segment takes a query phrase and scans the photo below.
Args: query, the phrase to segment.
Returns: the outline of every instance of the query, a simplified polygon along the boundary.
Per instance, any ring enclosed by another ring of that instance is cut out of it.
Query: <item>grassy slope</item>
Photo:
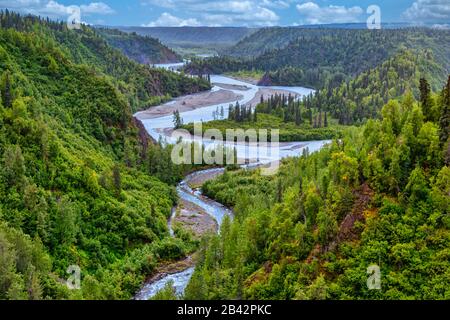
[[[303,124],[297,127],[294,122],[289,122],[285,123],[280,117],[273,115],[258,113],[258,118],[257,122],[238,122],[231,120],[219,120],[203,123],[202,127],[203,131],[210,129],[217,129],[221,131],[224,137],[226,136],[226,129],[242,129],[246,130],[251,129],[256,129],[257,131],[261,129],[280,129],[280,142],[304,141],[334,139],[340,136],[345,127],[340,127],[335,125],[325,128],[313,128],[308,124]],[[193,133],[194,132],[194,128],[193,124],[187,124],[182,127]]]

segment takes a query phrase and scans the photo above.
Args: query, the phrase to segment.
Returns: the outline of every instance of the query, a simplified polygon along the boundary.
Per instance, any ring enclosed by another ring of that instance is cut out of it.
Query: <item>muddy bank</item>
[[[218,231],[218,226],[216,220],[208,214],[200,207],[196,205],[191,202],[185,200],[181,200],[172,223],[173,223],[174,227],[179,227],[192,233],[192,234],[196,239],[200,239],[204,235],[208,233],[214,233]]]
[[[148,280],[150,281],[148,282],[156,281],[160,279],[165,275],[169,274],[173,274],[179,272],[195,265],[195,261],[196,259],[195,255],[190,255],[184,259],[179,261],[163,265],[162,265],[156,269],[156,275]]]
[[[226,84],[220,83],[213,83],[214,85],[223,89],[229,90],[246,91],[250,90],[251,88],[247,87],[249,86],[239,85]]]
[[[228,90],[221,89],[213,92],[210,91],[191,95],[177,98],[171,102],[139,112],[135,115],[140,120],[157,118],[165,116],[172,115],[174,111],[185,112],[208,106],[224,103],[234,103],[242,98],[242,96]]]
[[[205,182],[216,178],[224,173],[223,169],[217,168],[219,169],[213,170],[209,170],[201,171],[195,174],[196,175],[191,175],[187,181],[188,185],[193,189],[199,189]]]

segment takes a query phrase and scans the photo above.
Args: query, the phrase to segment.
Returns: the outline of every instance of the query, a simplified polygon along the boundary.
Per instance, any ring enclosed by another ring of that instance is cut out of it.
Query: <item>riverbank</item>
[[[240,81],[246,82],[255,85],[259,84],[258,83],[264,75],[264,72],[260,71],[240,71],[238,72],[229,72],[225,73],[226,76],[233,79]]]
[[[308,123],[297,125],[293,122],[285,122],[282,118],[270,114],[258,113],[258,117],[256,122],[253,121],[239,122],[232,120],[218,120],[202,123],[202,132],[196,132],[193,124],[186,124],[181,127],[187,130],[191,135],[198,134],[203,134],[208,130],[215,129],[220,131],[223,137],[226,137],[227,130],[234,130],[241,129],[245,131],[254,129],[257,135],[267,129],[267,141],[271,141],[271,130],[279,129],[279,137],[280,147],[286,147],[290,145],[296,145],[295,142],[302,142],[334,139],[339,138],[347,127],[338,125],[334,119],[330,119],[329,127],[315,128],[311,127]]]
[[[209,233],[217,233],[219,229],[221,220],[216,216],[219,210],[225,215],[228,209],[204,196],[201,193],[195,186],[200,186],[205,182],[215,178],[223,173],[223,169],[217,168],[194,172],[186,176],[184,180],[178,185],[177,190],[180,200],[175,210],[175,214],[171,218],[169,222],[169,229],[180,228],[192,234],[194,238],[199,240],[205,235]],[[193,273],[196,262],[197,253],[194,253],[181,260],[173,262],[164,263],[157,267],[156,271],[147,280],[142,288],[135,296],[135,300],[148,300],[167,285],[166,284],[172,282],[177,294],[182,294]]]
[[[239,81],[238,83],[222,83],[224,77],[219,77],[218,81],[213,82],[214,86],[213,90],[176,98],[170,102],[136,113],[135,117],[140,120],[147,120],[170,116],[176,111],[184,113],[206,107],[221,105],[227,110],[229,104],[234,104],[239,100],[242,105],[255,107],[260,102],[262,97],[267,101],[272,95],[290,95],[297,98],[301,95],[293,89],[276,87],[277,88],[265,87],[257,87],[251,83]]]
[[[258,104],[263,95],[267,98],[274,94],[308,95],[308,89],[297,87],[290,88],[286,87],[271,88],[267,87],[258,87],[254,85],[222,76],[211,76],[215,87],[210,91],[178,98],[168,103],[136,114],[135,117],[142,122],[148,133],[156,138],[169,139],[173,126],[172,115],[174,111],[178,110],[185,123],[202,121],[206,123],[214,119],[212,115],[217,108],[224,107],[225,111],[224,117],[227,118],[228,104],[238,101],[242,105]],[[199,189],[205,182],[222,174],[223,170],[217,168],[204,170],[190,174],[178,185],[177,192],[180,200],[179,204],[169,222],[169,228],[174,232],[178,227],[194,234],[194,237],[200,237],[213,229],[217,232],[226,216],[233,218],[233,212],[223,205],[203,195]],[[161,265],[137,295],[136,299],[148,299],[165,287],[171,281],[178,295],[182,295],[194,272],[195,254],[180,261]],[[235,144],[237,157],[246,160],[254,160],[253,167],[274,162],[279,162],[282,158],[301,155],[306,148],[312,153],[323,146],[323,141],[295,142],[282,143],[270,152],[270,156],[259,156],[259,146],[255,145],[248,147],[244,144]],[[272,128],[271,123],[265,128]],[[177,231],[170,234],[176,235]],[[209,141],[203,141],[207,145]],[[212,219],[215,223],[213,227]]]
[[[172,224],[174,228],[180,228],[192,234],[195,239],[201,239],[205,235],[209,233],[213,233],[217,232],[218,228],[217,222],[203,209],[199,206],[187,200],[181,199],[176,211],[175,215],[172,220]]]
[[[223,89],[230,90],[247,91],[252,89],[249,86],[241,85],[226,84],[220,83],[213,83],[214,86],[215,84],[218,88],[219,87]]]
[[[234,103],[237,101],[242,99],[242,95],[237,94],[229,90],[221,89],[217,91],[211,91],[194,94],[177,98],[168,103],[139,112],[134,115],[140,120],[153,119],[171,115],[176,111],[185,112],[208,106],[224,103]]]

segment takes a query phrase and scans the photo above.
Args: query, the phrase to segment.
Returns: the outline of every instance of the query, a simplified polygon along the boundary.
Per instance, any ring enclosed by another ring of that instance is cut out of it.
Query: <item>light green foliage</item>
[[[183,76],[149,68],[133,62],[106,44],[92,29],[85,27],[79,31],[71,31],[63,24],[2,12],[0,16],[0,91],[1,95],[0,112],[0,252],[0,299],[129,299],[138,290],[146,276],[152,273],[160,261],[180,258],[194,249],[195,244],[188,240],[168,240],[167,218],[177,199],[175,189],[158,179],[156,175],[172,184],[178,180],[186,168],[179,168],[179,173],[149,168],[149,159],[160,159],[171,151],[151,143],[132,118],[132,110],[147,105],[149,100],[157,102],[168,96],[195,91],[209,86],[199,80],[191,80]],[[65,272],[70,265],[79,265],[82,273],[82,290],[68,290],[64,281],[70,276]]]
[[[177,300],[178,298],[176,294],[175,290],[173,286],[173,282],[168,282],[165,287],[161,290],[154,296],[150,299],[153,300]]]
[[[181,61],[181,58],[170,49],[160,43],[160,40],[146,36],[141,36],[135,33],[126,33],[118,30],[105,28],[96,28],[97,32],[103,37],[105,38],[109,45],[120,50],[125,55],[131,59],[142,64],[153,64],[175,62]]]
[[[209,129],[217,129],[221,131],[225,139],[227,129],[242,129],[246,130],[251,129],[256,129],[258,135],[260,129],[279,129],[279,141],[282,142],[299,141],[322,140],[340,137],[346,128],[335,125],[328,127],[314,128],[307,123],[298,126],[293,122],[284,122],[283,119],[276,115],[258,113],[257,122],[249,121],[243,122],[239,122],[231,120],[219,120],[203,123],[202,128],[203,132]],[[181,127],[184,128],[193,133],[194,131],[194,124],[186,124]],[[267,137],[269,142],[271,138],[271,130],[268,130]]]
[[[432,30],[425,28],[386,30],[378,30],[374,33],[370,30],[340,29],[309,29],[289,27],[285,28],[262,28],[224,52],[222,56],[202,60],[198,59],[185,69],[189,71],[216,74],[228,71],[252,71],[256,70],[267,72],[261,81],[266,85],[298,85],[324,89],[329,94],[344,81],[378,66],[404,49],[425,50],[426,58],[425,62],[436,59],[437,64],[431,63],[426,66],[434,78],[433,89],[446,79],[449,70],[449,57],[450,47],[448,46],[450,34],[449,30]],[[414,61],[405,59],[402,63],[402,71],[395,66],[387,65],[378,81],[376,76],[369,81],[367,77],[358,77],[358,81],[351,81],[359,90],[377,83],[378,92],[371,97],[358,94],[358,99],[355,103],[360,104],[362,99],[377,99],[389,94],[385,102],[408,84],[398,80],[409,78]],[[335,98],[329,100],[336,102]]]
[[[381,120],[371,120],[364,127],[346,131],[343,137],[318,153],[284,161],[277,176],[264,178],[256,171],[229,172],[204,185],[205,194],[236,208],[236,218],[223,234],[211,241],[202,252],[202,258],[189,286],[188,297],[263,299],[446,299],[450,298],[449,227],[449,168],[444,165],[437,123],[424,121],[421,108],[409,93],[401,101],[390,101],[383,107]],[[381,290],[369,290],[367,268],[374,264],[381,267]],[[227,263],[232,259],[236,261],[235,265]]]

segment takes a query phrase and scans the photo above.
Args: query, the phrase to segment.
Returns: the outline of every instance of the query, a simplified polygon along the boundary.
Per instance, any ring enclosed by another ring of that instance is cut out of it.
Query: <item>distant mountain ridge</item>
[[[109,45],[119,50],[129,58],[139,63],[149,65],[149,64],[170,63],[178,62],[182,60],[176,53],[161,43],[158,39],[147,36],[142,36],[135,33],[127,33],[116,29],[104,28],[97,28],[98,33],[105,38]]]
[[[409,30],[432,33],[433,28],[425,27],[427,26],[414,27],[409,24],[397,23],[383,24],[381,30],[367,30],[367,24],[340,24],[318,25],[291,27],[272,27],[262,28],[242,39],[235,45],[224,50],[221,54],[237,57],[257,57],[271,50],[278,49],[285,49],[290,43],[301,39],[321,38],[331,36],[346,35],[355,31],[359,34],[366,32],[372,32],[376,34],[384,34],[389,37],[392,34],[405,34]]]
[[[258,30],[258,29],[242,27],[123,27],[117,26],[115,28],[128,33],[134,32],[142,36],[148,36],[159,39],[163,43],[171,47],[176,46],[193,46],[201,44],[204,45],[213,45],[230,46],[235,44],[242,39],[247,36]]]

